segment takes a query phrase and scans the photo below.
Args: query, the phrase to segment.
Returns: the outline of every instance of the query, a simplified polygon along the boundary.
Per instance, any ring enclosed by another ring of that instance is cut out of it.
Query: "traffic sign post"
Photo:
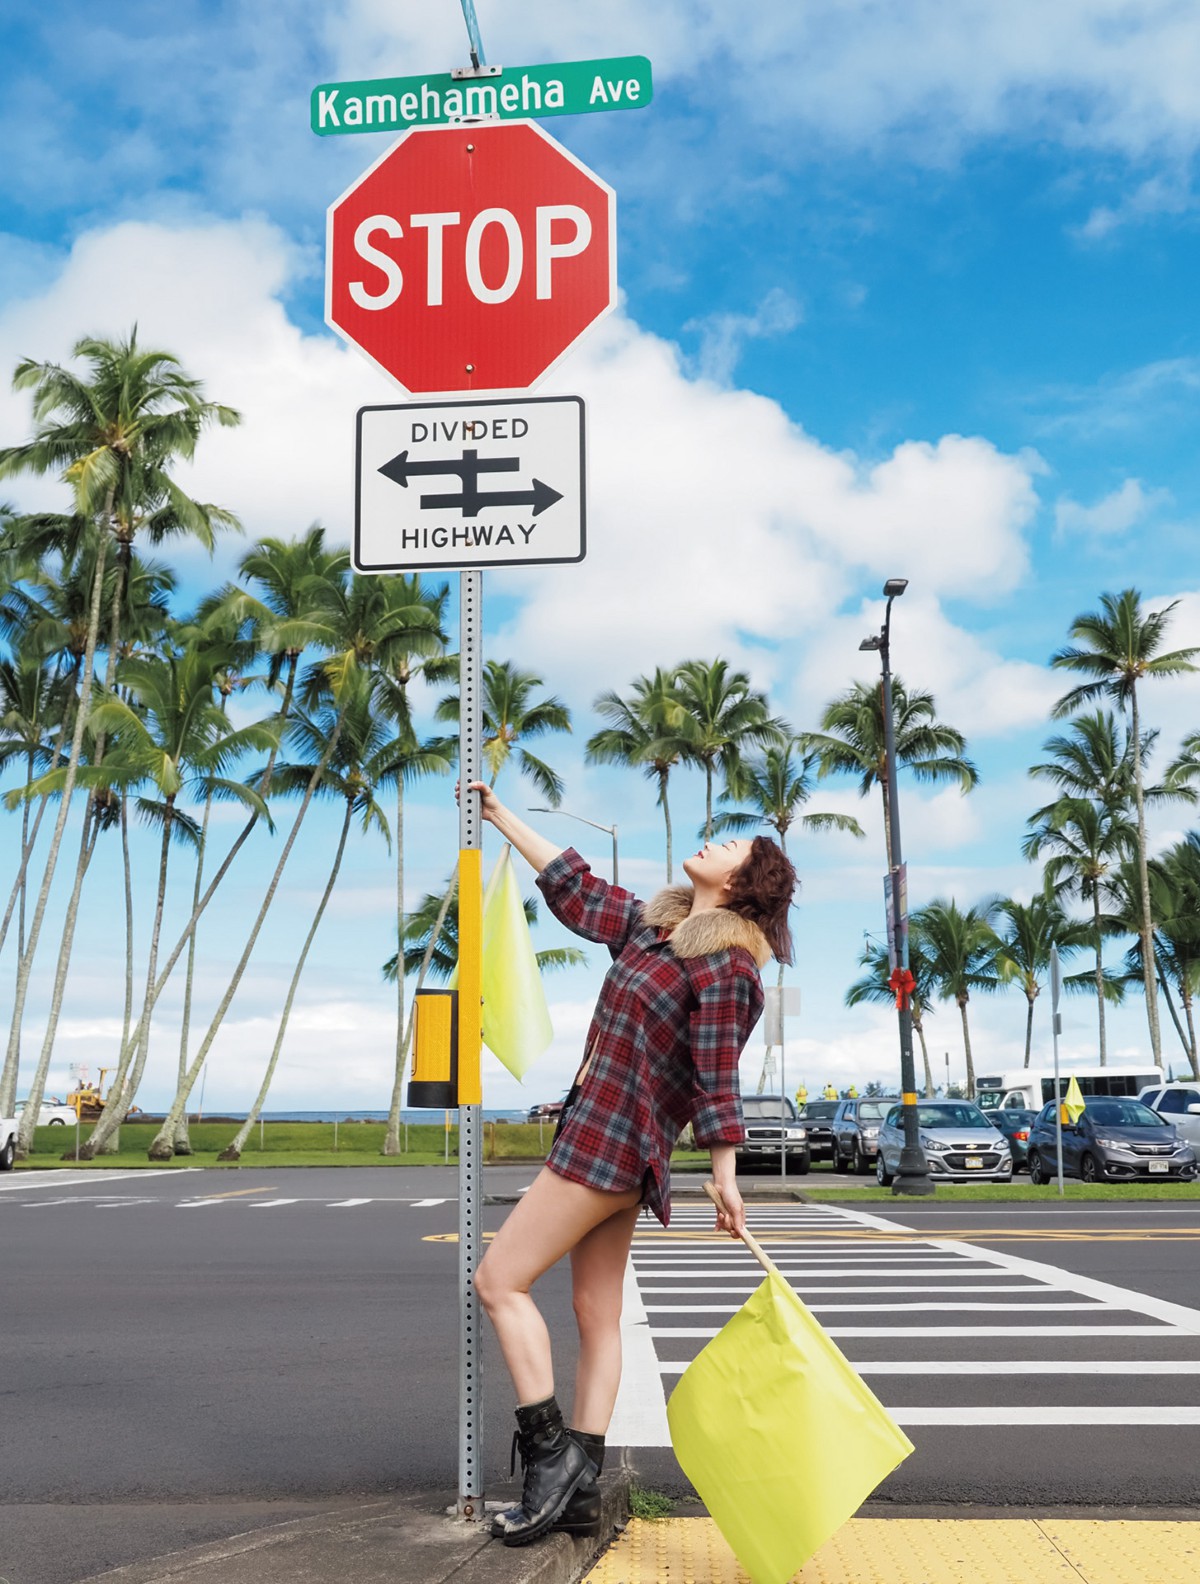
[[[615,192],[532,121],[516,121],[459,128],[423,128],[407,132],[328,209],[326,323],[411,394],[525,390],[541,379],[616,302]]]
[[[578,562],[585,554],[584,403],[577,397],[411,404],[362,408],[358,415],[354,566],[364,573]]]

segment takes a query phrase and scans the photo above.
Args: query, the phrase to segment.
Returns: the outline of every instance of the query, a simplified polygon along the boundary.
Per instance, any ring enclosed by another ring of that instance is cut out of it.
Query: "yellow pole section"
[[[458,1082],[458,1101],[461,1106],[482,1104],[481,1066],[482,954],[482,852],[478,849],[460,849],[459,866]]]

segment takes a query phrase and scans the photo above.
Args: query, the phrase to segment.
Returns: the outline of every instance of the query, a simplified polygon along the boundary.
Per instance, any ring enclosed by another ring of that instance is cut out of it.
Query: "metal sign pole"
[[[1057,946],[1052,944],[1050,956],[1050,973],[1052,997],[1052,1021],[1057,1163],[1057,1184],[1059,1196],[1064,1196],[1063,1150],[1062,1137],[1062,1095],[1060,1089],[1059,1056],[1059,1039],[1062,1024],[1061,1013],[1059,1009],[1062,984],[1060,962]]]
[[[459,1515],[465,1519],[481,1520],[484,1508],[481,1448],[482,1390],[480,1306],[473,1277],[481,1255],[482,1229],[480,1222],[482,1151],[479,1018],[480,951],[482,930],[480,877],[482,826],[479,796],[465,792],[468,782],[482,780],[482,571],[465,571],[460,574],[460,737],[459,768],[461,783],[459,834],[460,858],[459,899],[460,974],[459,979],[459,1279],[460,1303],[459,1415]]]

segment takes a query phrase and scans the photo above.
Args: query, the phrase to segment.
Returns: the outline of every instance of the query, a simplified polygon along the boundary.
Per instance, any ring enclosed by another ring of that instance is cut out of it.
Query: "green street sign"
[[[310,104],[311,128],[317,135],[402,131],[417,125],[455,124],[475,118],[520,119],[644,107],[653,97],[651,64],[643,55],[515,68],[482,67],[478,72],[322,84],[313,90]]]

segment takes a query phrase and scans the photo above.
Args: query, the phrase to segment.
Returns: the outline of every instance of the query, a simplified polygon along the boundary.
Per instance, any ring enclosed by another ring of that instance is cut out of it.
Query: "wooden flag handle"
[[[765,1271],[769,1272],[775,1269],[774,1263],[754,1237],[747,1230],[739,1234],[743,1242],[758,1261]],[[727,1213],[725,1203],[720,1191],[711,1179],[704,1182],[704,1191],[720,1212]]]

